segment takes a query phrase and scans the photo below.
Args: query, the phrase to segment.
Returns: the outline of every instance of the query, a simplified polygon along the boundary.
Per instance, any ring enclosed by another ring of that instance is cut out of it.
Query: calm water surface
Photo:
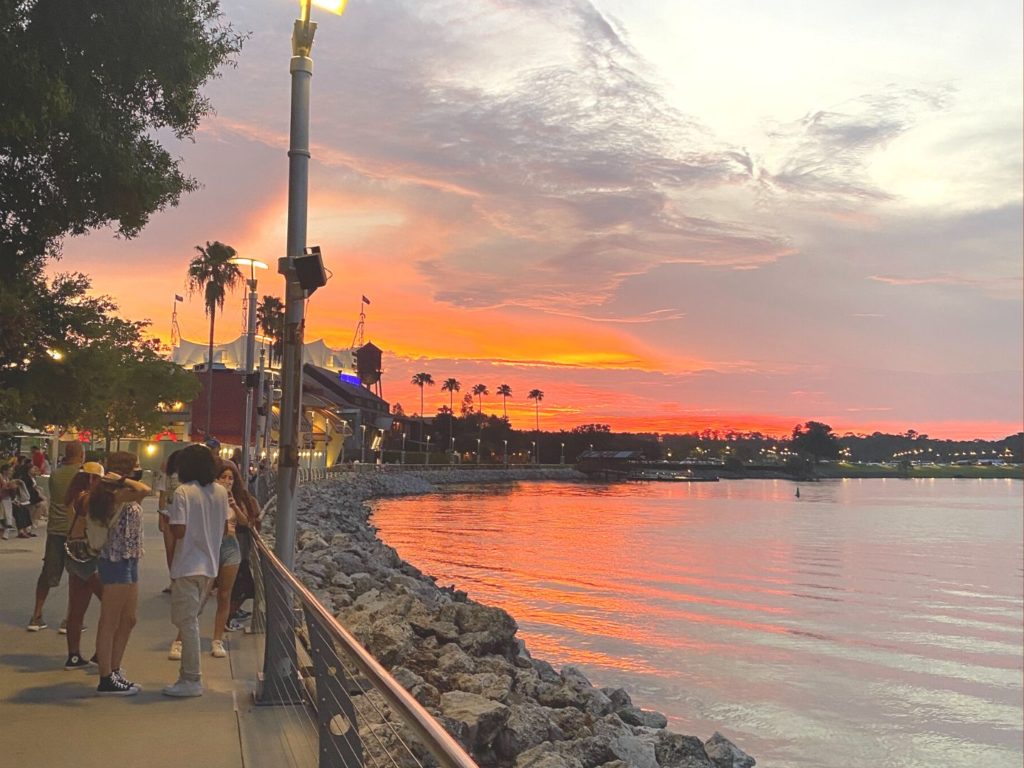
[[[802,486],[799,500],[789,482],[747,480],[716,483],[587,485],[544,483],[478,488],[424,497],[377,500],[373,519],[384,540],[442,584],[455,584],[479,601],[502,606],[514,616],[533,655],[558,665],[579,664],[595,684],[626,687],[640,706],[665,712],[676,730],[706,738],[719,729],[769,768],[891,766],[922,768],[1019,768],[1024,763],[1022,701],[1024,538],[1021,482],[984,480],[846,480]]]

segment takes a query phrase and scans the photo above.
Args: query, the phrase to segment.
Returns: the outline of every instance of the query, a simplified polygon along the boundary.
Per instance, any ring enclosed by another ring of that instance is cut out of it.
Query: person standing
[[[228,493],[216,480],[217,466],[214,454],[203,445],[189,445],[180,452],[178,463],[179,487],[175,490],[167,519],[174,537],[171,564],[172,591],[171,621],[178,628],[182,641],[179,677],[176,682],[163,688],[163,694],[174,697],[195,697],[203,694],[200,660],[199,614],[202,602],[218,570],[221,541],[226,531],[229,511]]]
[[[14,476],[8,485],[12,492],[13,511],[19,538],[27,538],[37,536],[33,531],[31,515],[32,494],[35,489],[35,483],[31,476],[31,462],[27,460],[18,464],[14,472]]]
[[[11,530],[16,530],[15,519],[13,513],[13,497],[14,491],[11,485],[13,464],[5,463],[0,466],[0,509],[2,509],[2,519],[1,523],[3,530],[0,536],[4,540],[9,539]]]
[[[179,484],[177,465],[180,449],[173,452],[168,456],[165,466],[158,479],[155,488],[158,492],[158,519],[159,529],[163,538],[168,569],[170,570],[173,548],[173,536],[168,521],[169,507],[175,491]],[[172,588],[168,585],[162,592],[169,594]]]
[[[60,585],[65,567],[66,554],[64,547],[70,524],[68,510],[65,501],[68,487],[83,464],[84,452],[81,442],[73,441],[65,444],[63,463],[51,473],[49,487],[49,505],[46,542],[42,570],[37,581],[34,610],[27,627],[28,631],[37,632],[47,627],[42,615],[43,606],[50,590]]]
[[[236,534],[237,526],[241,523],[248,524],[248,512],[233,495],[233,487],[237,483],[241,488],[241,479],[236,465],[229,460],[220,463],[220,473],[216,481],[228,492],[229,509],[227,525],[221,544],[219,555],[219,566],[216,578],[216,610],[214,620],[211,648],[211,655],[218,658],[226,657],[227,653],[223,640],[231,606],[231,596],[242,559],[240,544]]]
[[[138,594],[138,565],[143,553],[142,508],[140,503],[150,491],[149,487],[132,478],[141,474],[137,455],[120,451],[112,454],[108,461],[108,472],[89,494],[87,504],[89,521],[107,528],[107,536],[97,558],[97,570],[102,587],[101,609],[96,640],[96,651],[100,678],[96,695],[135,695],[141,688],[124,677],[122,666],[123,656],[136,621]]]
[[[42,471],[46,460],[45,455],[39,446],[33,446],[31,449],[31,461],[33,466],[35,467],[39,474],[44,474]]]
[[[77,559],[69,554],[65,564],[68,575],[68,605],[66,621],[68,657],[64,665],[67,671],[86,668],[91,665],[81,654],[80,644],[85,614],[94,595],[102,600],[102,585],[98,578],[96,557],[84,557]],[[65,501],[71,513],[68,541],[84,538],[86,533],[89,491],[97,487],[104,474],[104,468],[98,462],[86,462],[69,486]]]

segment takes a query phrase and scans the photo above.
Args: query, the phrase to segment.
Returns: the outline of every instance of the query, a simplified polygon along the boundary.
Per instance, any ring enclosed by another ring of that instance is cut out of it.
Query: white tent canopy
[[[355,374],[355,361],[352,349],[334,349],[327,346],[323,339],[317,339],[304,345],[303,361],[325,369]],[[214,345],[213,362],[215,366],[219,364],[228,369],[244,370],[246,338],[243,334],[236,339],[227,343]],[[186,368],[207,364],[208,345],[187,340],[181,339],[178,346],[172,349],[170,360]],[[269,345],[257,341],[257,359],[260,346],[267,347],[269,353]]]

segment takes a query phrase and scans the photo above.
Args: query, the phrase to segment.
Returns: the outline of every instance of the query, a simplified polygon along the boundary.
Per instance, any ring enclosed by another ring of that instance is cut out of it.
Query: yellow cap
[[[87,462],[82,465],[82,467],[80,471],[95,475],[102,477],[105,473],[104,468],[99,462]]]

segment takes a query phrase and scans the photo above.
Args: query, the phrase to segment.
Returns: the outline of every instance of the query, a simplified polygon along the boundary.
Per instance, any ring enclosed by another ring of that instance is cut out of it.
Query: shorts
[[[111,561],[101,557],[98,561],[98,571],[100,580],[104,585],[121,584],[134,584],[138,582],[138,558],[131,558],[115,561]]]
[[[19,530],[32,527],[32,522],[30,509],[29,505],[13,504],[13,513],[16,526]]]
[[[219,556],[219,566],[222,567],[240,565],[242,560],[240,547],[237,539],[233,536],[229,536],[225,535],[222,540]]]
[[[98,563],[97,565],[98,558],[93,558],[83,564],[68,557],[65,564],[66,569],[70,576],[75,577],[84,582],[88,581],[97,573]]]
[[[65,569],[65,565],[68,559],[64,547],[66,540],[66,535],[47,533],[41,577],[51,589],[59,586]]]

